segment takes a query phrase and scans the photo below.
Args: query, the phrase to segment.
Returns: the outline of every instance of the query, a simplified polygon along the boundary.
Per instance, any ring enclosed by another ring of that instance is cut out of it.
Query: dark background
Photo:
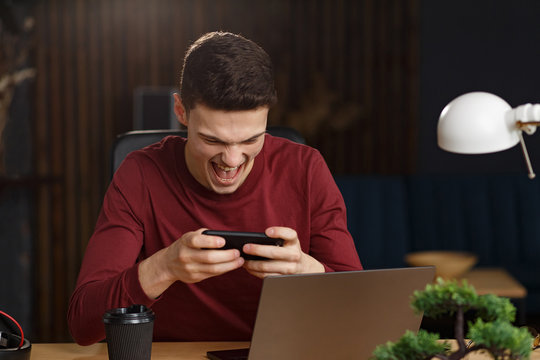
[[[478,1],[421,1],[421,12],[420,101],[419,150],[417,160],[417,171],[429,173],[448,173],[525,172],[525,163],[519,146],[499,153],[476,156],[451,154],[438,149],[436,145],[436,124],[439,113],[450,100],[461,94],[473,91],[485,91],[498,95],[514,107],[527,103],[538,103],[540,97],[538,61],[540,57],[540,32],[535,20],[540,11],[540,2],[531,0],[505,1],[482,0]],[[524,138],[531,153],[533,168],[538,168],[540,144],[536,138]]]
[[[540,2],[533,0],[453,0],[337,0],[285,1],[212,0],[18,1],[0,0],[2,62],[9,60],[8,45],[27,56],[11,68],[1,65],[0,74],[29,67],[36,69],[36,77],[15,85],[9,115],[2,137],[2,182],[0,197],[0,307],[20,320],[34,341],[69,341],[65,318],[68,299],[73,288],[84,249],[92,231],[110,176],[109,151],[116,135],[132,129],[137,112],[133,96],[140,87],[159,89],[175,87],[185,48],[202,33],[220,29],[240,33],[264,46],[275,63],[280,104],[271,113],[270,124],[293,126],[303,133],[309,144],[321,150],[335,176],[355,175],[378,176],[441,174],[527,173],[519,147],[496,154],[469,156],[446,153],[436,147],[436,127],[439,112],[452,99],[465,92],[481,90],[496,93],[514,107],[527,102],[539,102],[540,29],[538,25]],[[540,168],[540,151],[537,136],[526,137],[534,168]],[[34,26],[25,32],[22,25],[25,18],[33,18]]]

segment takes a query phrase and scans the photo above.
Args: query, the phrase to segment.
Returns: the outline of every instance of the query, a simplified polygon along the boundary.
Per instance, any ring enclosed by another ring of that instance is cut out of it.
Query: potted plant
[[[489,294],[485,295],[478,295],[473,287],[464,280],[461,284],[456,280],[446,281],[439,277],[435,284],[428,284],[424,291],[416,291],[412,297],[411,305],[416,312],[435,319],[445,316],[450,316],[454,318],[454,334],[457,344],[457,349],[451,349],[450,343],[439,339],[439,335],[422,330],[416,334],[408,330],[396,343],[390,342],[378,346],[373,353],[373,360],[417,360],[438,359],[453,360],[462,359],[471,352],[482,351],[489,353],[494,359],[529,359],[532,348],[533,339],[527,328],[519,328],[511,325],[515,318],[515,308],[508,299]],[[473,321],[469,321],[467,334],[465,334],[465,313],[470,312],[475,315]]]

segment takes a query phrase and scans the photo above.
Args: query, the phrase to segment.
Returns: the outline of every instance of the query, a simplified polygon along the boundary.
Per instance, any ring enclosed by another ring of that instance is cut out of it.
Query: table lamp
[[[508,149],[520,142],[531,180],[535,177],[522,134],[523,130],[531,136],[536,130],[536,126],[540,126],[540,104],[526,104],[513,108],[503,99],[495,95],[485,92],[471,92],[460,96],[451,101],[441,112],[438,123],[437,130],[438,145],[444,150],[457,153],[468,154],[476,154],[496,152]]]

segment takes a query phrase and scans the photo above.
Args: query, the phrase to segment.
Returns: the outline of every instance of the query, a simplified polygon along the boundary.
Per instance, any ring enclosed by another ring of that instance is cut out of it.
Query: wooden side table
[[[526,288],[517,280],[503,268],[478,268],[472,270],[463,276],[463,279],[466,279],[470,285],[474,286],[478,294],[482,295],[491,293],[495,295],[509,298],[516,307],[516,321],[517,325],[524,325],[526,321],[526,312],[525,306],[527,294]]]

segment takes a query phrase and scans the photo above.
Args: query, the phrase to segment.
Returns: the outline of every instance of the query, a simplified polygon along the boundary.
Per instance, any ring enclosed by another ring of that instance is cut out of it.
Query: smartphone
[[[207,356],[209,360],[247,360],[249,353],[249,348],[244,348],[242,349],[223,350],[213,351],[207,351]]]
[[[252,243],[265,245],[282,246],[283,244],[283,240],[278,238],[270,238],[263,233],[251,232],[225,231],[210,230],[206,230],[202,233],[206,235],[219,236],[224,238],[226,242],[224,246],[218,249],[238,249],[240,252],[242,257],[247,260],[268,260],[268,258],[245,254],[242,249],[244,244],[248,243]]]

